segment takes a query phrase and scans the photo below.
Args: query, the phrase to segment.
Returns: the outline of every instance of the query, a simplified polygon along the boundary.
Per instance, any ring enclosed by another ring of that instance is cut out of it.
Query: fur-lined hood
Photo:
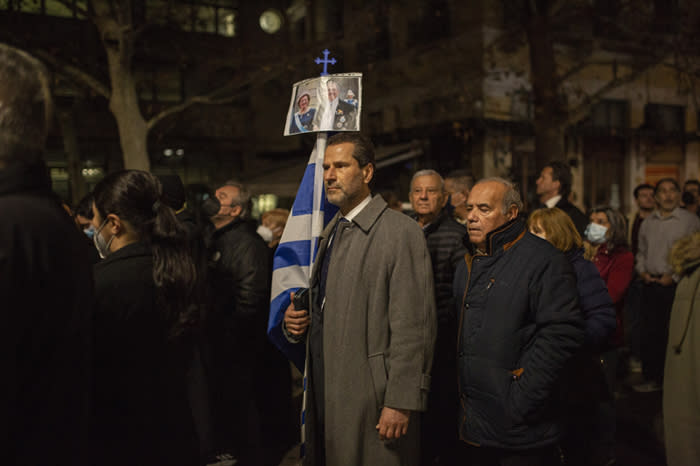
[[[670,255],[670,261],[675,273],[679,275],[684,275],[689,273],[697,267],[700,263],[700,232],[696,232],[677,241],[673,246]]]

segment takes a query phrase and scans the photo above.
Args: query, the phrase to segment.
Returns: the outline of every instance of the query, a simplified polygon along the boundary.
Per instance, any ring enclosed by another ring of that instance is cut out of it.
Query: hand
[[[310,323],[310,318],[307,310],[295,310],[293,303],[295,292],[290,293],[291,302],[284,314],[284,325],[289,333],[296,336],[302,336],[306,331]]]
[[[672,275],[668,274],[663,274],[657,281],[660,285],[665,286],[670,286],[674,284],[674,281]]]
[[[379,421],[375,428],[378,430],[380,440],[388,440],[397,439],[406,434],[408,426],[410,414],[410,410],[396,409],[385,407],[382,410]]]
[[[642,280],[647,284],[652,283],[657,281],[658,280],[654,278],[648,273],[645,272],[641,274],[641,276]]]

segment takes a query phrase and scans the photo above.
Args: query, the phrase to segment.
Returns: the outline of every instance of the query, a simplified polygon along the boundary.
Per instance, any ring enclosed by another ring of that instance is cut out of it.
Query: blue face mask
[[[95,227],[92,225],[88,226],[90,227],[84,229],[83,231],[87,236],[88,238],[92,239],[94,235],[95,231]]]
[[[586,228],[584,232],[584,236],[590,243],[595,244],[603,244],[606,240],[606,234],[608,229],[605,227],[596,223],[590,223]]]

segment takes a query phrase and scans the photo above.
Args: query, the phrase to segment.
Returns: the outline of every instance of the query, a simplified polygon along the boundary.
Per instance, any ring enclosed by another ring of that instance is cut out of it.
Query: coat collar
[[[34,192],[47,194],[51,194],[51,182],[46,163],[42,160],[31,164],[20,163],[12,165],[6,168],[0,170],[0,195],[10,194],[24,192]]]
[[[487,234],[486,239],[486,255],[495,255],[506,251],[524,237],[527,232],[525,220],[518,216],[514,219],[504,224]],[[476,250],[473,244],[469,243],[468,248],[469,254],[474,255]]]
[[[96,265],[97,269],[103,267],[115,262],[126,259],[139,256],[152,256],[152,247],[144,242],[135,242],[127,245],[114,252]]]
[[[387,207],[388,207],[381,195],[375,195],[368,204],[352,221],[357,225],[366,233],[370,230]],[[339,210],[328,224],[321,235],[323,238],[327,238],[335,226],[342,216]]]

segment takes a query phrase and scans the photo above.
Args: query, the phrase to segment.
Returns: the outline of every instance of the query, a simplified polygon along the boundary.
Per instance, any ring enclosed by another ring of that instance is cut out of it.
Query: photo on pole
[[[342,73],[308,79],[294,84],[284,132],[285,136],[308,132],[341,131],[359,131],[362,97],[362,73]]]

